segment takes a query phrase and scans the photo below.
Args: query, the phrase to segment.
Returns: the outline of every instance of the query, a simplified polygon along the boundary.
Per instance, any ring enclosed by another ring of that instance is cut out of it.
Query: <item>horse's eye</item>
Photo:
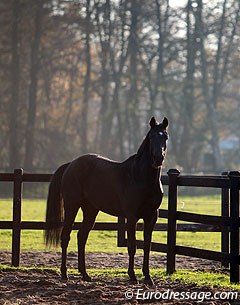
[[[163,132],[158,132],[160,133],[158,134],[162,136],[163,134]]]

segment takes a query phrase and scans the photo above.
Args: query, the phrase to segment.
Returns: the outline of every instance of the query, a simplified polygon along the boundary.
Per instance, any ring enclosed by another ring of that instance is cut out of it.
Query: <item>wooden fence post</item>
[[[167,244],[167,274],[172,274],[175,272],[176,250],[175,251],[176,245],[176,235],[177,225],[176,220],[177,206],[177,179],[180,173],[180,171],[176,169],[170,169],[167,174],[168,174],[169,178],[169,183],[168,204],[168,223]]]
[[[17,267],[19,266],[20,258],[20,247],[21,225],[21,209],[22,187],[22,183],[23,169],[15,169],[14,171],[14,175],[13,196],[13,215],[12,236],[12,266]]]
[[[229,217],[229,189],[227,188],[222,188],[221,191],[221,216],[225,217]],[[221,237],[221,252],[224,253],[229,253],[229,228],[225,226],[222,228]],[[225,261],[222,261],[222,267],[228,268],[229,267],[229,263]],[[224,172],[223,171],[222,176],[227,176],[228,174],[228,172]]]
[[[239,241],[240,236],[239,231],[239,198],[240,176],[240,172],[236,171],[233,171],[229,173],[230,183],[230,282],[233,283],[238,283],[240,278],[239,271],[240,273],[239,264],[239,253],[240,255],[239,246],[240,246]]]
[[[118,223],[117,240],[117,245],[118,247],[122,247],[126,246],[125,237],[125,218],[123,217],[118,217]]]

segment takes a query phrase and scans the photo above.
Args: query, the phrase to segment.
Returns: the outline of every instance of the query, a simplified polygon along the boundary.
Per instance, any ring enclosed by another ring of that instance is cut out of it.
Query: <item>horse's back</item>
[[[95,155],[84,155],[72,161],[66,169],[63,175],[62,180],[62,194],[65,201],[67,197],[68,199],[74,200],[76,196],[78,196],[81,189],[81,185],[87,174],[91,169],[94,165],[94,160],[95,160],[97,156]]]
[[[95,163],[98,157],[98,155],[92,154],[87,154],[79,157],[71,162],[65,171],[63,177],[62,184],[64,188],[68,185],[74,185],[74,187],[81,182],[81,180],[85,178],[93,169],[95,165]]]
[[[125,173],[122,167],[121,163],[105,158],[101,156],[97,156],[94,162],[94,166],[87,176],[84,182],[84,196],[91,204],[96,206],[100,210],[109,214],[117,216],[123,215],[122,207],[121,203],[124,185],[124,177]]]
[[[78,179],[83,176],[86,178],[90,176],[94,171],[101,172],[111,174],[111,172],[113,172],[118,168],[121,163],[114,161],[104,157],[97,154],[87,154],[79,157],[71,162],[67,170],[66,175],[71,176],[77,178]]]
[[[64,200],[73,201],[81,200],[80,205],[88,203],[102,211],[116,216],[122,214],[120,201],[123,188],[122,184],[123,182],[123,172],[121,169],[121,163],[105,158],[99,155],[91,154],[86,154],[72,161],[66,170],[63,177],[62,184],[62,192]]]

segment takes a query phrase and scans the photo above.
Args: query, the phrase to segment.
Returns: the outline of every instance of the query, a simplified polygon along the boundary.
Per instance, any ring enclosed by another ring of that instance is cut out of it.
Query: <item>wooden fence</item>
[[[239,269],[240,260],[239,251],[239,228],[240,224],[239,205],[240,173],[236,172],[225,173],[221,176],[194,176],[180,175],[179,171],[175,169],[168,170],[168,175],[162,176],[162,183],[169,186],[168,195],[168,210],[159,209],[159,217],[168,219],[168,224],[156,224],[155,231],[168,231],[167,240],[167,244],[152,242],[152,250],[155,251],[167,253],[167,273],[172,274],[175,270],[176,254],[213,260],[222,262],[223,266],[228,267],[230,262],[230,281],[235,283],[239,281],[240,276]],[[12,229],[12,265],[18,267],[20,260],[20,241],[22,229],[34,229],[41,230],[45,229],[45,222],[21,221],[22,184],[25,182],[49,182],[51,178],[51,174],[37,174],[23,173],[23,169],[17,169],[12,173],[0,173],[0,181],[4,181],[13,182],[13,221],[0,221],[0,229]],[[221,189],[222,194],[221,198],[222,216],[213,216],[183,212],[177,210],[178,186],[197,187],[217,188]],[[190,247],[180,246],[176,244],[176,231],[207,232],[221,232],[221,252],[199,249]],[[127,246],[125,219],[120,217],[116,223],[106,223],[96,222],[93,230],[118,230],[118,246]],[[177,220],[194,223],[195,224],[177,224]],[[75,222],[73,229],[79,229],[81,223]],[[138,248],[143,248],[143,241],[137,241]],[[139,223],[136,230],[143,230],[143,224]]]
[[[239,242],[240,238],[239,231],[240,222],[239,213],[239,200],[240,178],[240,172],[235,172],[225,173],[221,176],[181,176],[179,171],[175,169],[168,170],[168,176],[162,176],[162,183],[169,186],[168,195],[168,210],[159,209],[159,217],[168,219],[167,230],[167,244],[156,243],[152,243],[152,250],[167,253],[167,273],[172,274],[175,270],[176,254],[212,260],[221,261],[223,266],[228,267],[230,262],[230,281],[234,283],[239,282],[240,272],[239,266],[240,262],[239,249]],[[213,188],[217,188],[221,189],[221,216],[207,215],[177,211],[178,192],[178,186]],[[176,231],[182,231],[221,232],[221,252],[207,250],[177,245]],[[125,219],[119,219],[118,246],[126,246],[127,242],[125,235]],[[197,224],[177,224],[177,220],[188,222],[192,222]],[[143,249],[143,241],[137,241],[137,246]],[[161,229],[158,224],[155,229]]]

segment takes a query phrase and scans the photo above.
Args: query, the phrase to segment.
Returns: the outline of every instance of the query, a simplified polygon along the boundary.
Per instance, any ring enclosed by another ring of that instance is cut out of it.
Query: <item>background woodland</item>
[[[219,173],[224,170],[239,170],[240,162],[240,20],[240,1],[232,0],[205,1],[201,0],[188,0],[185,7],[174,6],[167,0],[11,0],[0,1],[0,168],[5,171],[21,167],[30,172],[48,172],[86,152],[95,152],[117,160],[123,160],[136,151],[148,129],[148,121],[153,114],[160,121],[165,115],[169,120],[169,133],[168,154],[164,169],[177,167],[185,173]]]

